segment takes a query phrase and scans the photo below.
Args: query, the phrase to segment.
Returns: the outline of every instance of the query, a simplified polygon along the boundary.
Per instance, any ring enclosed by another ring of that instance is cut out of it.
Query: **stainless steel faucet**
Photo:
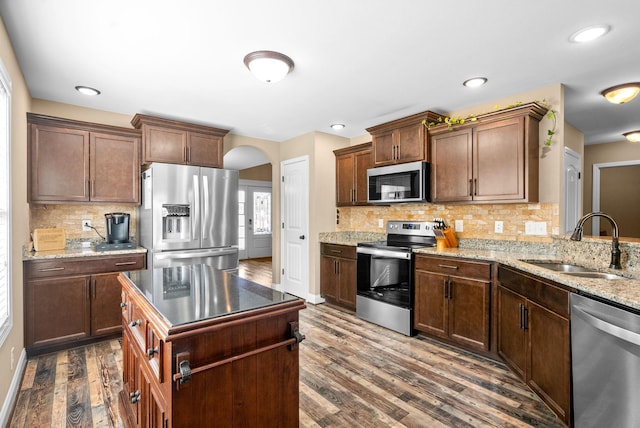
[[[612,242],[611,261],[609,267],[613,269],[622,269],[620,261],[621,252],[619,248],[619,232],[618,225],[612,217],[602,212],[593,212],[583,216],[578,222],[570,239],[574,241],[579,241],[582,239],[583,231],[583,226],[586,220],[596,216],[606,218],[611,223],[613,231],[612,232]]]

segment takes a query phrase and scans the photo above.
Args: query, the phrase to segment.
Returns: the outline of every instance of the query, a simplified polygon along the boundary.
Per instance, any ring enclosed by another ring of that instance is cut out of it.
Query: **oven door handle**
[[[408,260],[411,259],[412,253],[408,252],[388,250],[375,248],[365,247],[357,247],[356,252],[360,254],[364,254],[391,258],[402,259]]]

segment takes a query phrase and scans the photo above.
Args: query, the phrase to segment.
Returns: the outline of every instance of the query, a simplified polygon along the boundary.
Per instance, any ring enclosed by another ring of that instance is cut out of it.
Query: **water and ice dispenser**
[[[162,240],[189,240],[190,238],[191,225],[192,219],[190,205],[186,204],[162,204]]]

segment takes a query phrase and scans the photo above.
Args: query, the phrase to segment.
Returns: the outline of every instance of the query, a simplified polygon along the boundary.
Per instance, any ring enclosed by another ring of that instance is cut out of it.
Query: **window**
[[[10,239],[11,226],[10,203],[11,174],[10,165],[10,150],[11,140],[10,136],[11,84],[8,73],[0,60],[0,346],[8,335],[12,323],[11,312],[11,295],[10,291],[11,277],[11,262]]]
[[[265,234],[271,234],[271,192],[265,192],[253,191],[254,199],[253,216],[255,220],[254,234],[258,235]]]

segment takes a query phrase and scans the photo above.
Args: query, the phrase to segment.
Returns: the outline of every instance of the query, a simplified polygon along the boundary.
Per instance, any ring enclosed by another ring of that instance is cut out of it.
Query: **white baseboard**
[[[27,361],[26,350],[23,348],[21,352],[15,372],[1,410],[0,413],[0,426],[5,427],[9,425],[9,419],[20,389],[20,385]]]
[[[272,282],[271,288],[276,290],[279,291],[284,292],[283,286],[281,284],[273,283]]]
[[[311,294],[309,293],[308,295],[307,302],[311,303],[315,305],[320,304],[325,302],[325,299],[323,298],[319,295],[315,294]]]

